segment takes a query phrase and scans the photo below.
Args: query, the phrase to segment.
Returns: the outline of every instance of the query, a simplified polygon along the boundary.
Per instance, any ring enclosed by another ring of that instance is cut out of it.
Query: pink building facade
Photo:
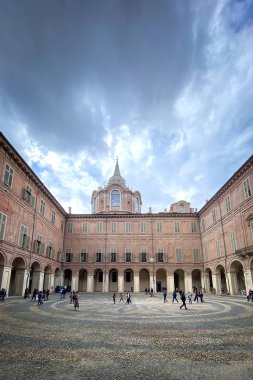
[[[253,183],[252,156],[211,199],[198,213],[188,202],[182,200],[172,205],[162,213],[152,213],[151,207],[148,213],[141,213],[142,197],[140,191],[133,191],[126,186],[125,179],[121,176],[117,160],[113,175],[106,186],[94,191],[91,196],[92,214],[68,214],[4,136],[0,135],[0,286],[6,289],[9,295],[23,295],[25,288],[49,289],[52,293],[57,286],[71,286],[71,289],[87,292],[141,292],[153,288],[154,292],[159,292],[166,288],[171,293],[176,287],[186,291],[192,290],[194,286],[207,292],[215,291],[219,293],[223,287],[231,294],[238,294],[240,290],[248,290],[252,288],[253,274],[253,199],[252,195]]]

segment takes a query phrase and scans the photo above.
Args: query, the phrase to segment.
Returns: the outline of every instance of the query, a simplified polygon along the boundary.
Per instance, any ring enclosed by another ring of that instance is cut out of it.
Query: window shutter
[[[42,256],[44,254],[45,248],[45,243],[41,243],[40,246],[40,252],[39,252]]]

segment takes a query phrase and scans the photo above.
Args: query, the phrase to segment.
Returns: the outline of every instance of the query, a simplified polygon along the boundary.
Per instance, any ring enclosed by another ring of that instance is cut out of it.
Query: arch
[[[67,286],[67,291],[71,291],[72,281],[72,270],[68,268],[66,268],[65,270],[64,268],[63,284],[66,288]]]
[[[40,281],[41,267],[39,262],[38,261],[34,261],[31,266],[30,268],[29,285],[26,287],[28,287],[30,292],[34,290],[32,289],[42,290],[40,286]],[[44,284],[44,281],[43,282]]]
[[[124,270],[124,291],[127,292],[133,292],[134,290],[134,274],[132,269],[128,268]]]
[[[16,257],[12,262],[12,267],[10,279],[9,295],[15,296],[19,296],[23,295],[24,288],[29,286],[25,286],[27,281],[29,280],[29,277],[25,278],[26,270],[25,272],[26,265],[25,260],[21,257]]]
[[[174,288],[178,290],[181,290],[185,291],[185,282],[184,280],[185,274],[184,270],[180,269],[176,269],[174,272]]]
[[[109,275],[109,291],[113,292],[117,292],[118,290],[118,270],[114,268],[112,268],[111,270],[110,268]]]
[[[225,270],[224,266],[222,264],[218,264],[215,269],[216,283],[216,292],[219,293],[226,292],[228,291],[227,287],[227,283],[226,279]]]
[[[83,292],[87,292],[87,283],[88,273],[86,269],[83,268],[79,270],[79,278],[78,285],[79,283],[79,288],[78,290]]]
[[[191,274],[192,276],[192,284],[193,290],[197,289],[200,290],[202,289],[201,280],[201,270],[199,269],[193,269]]]
[[[141,269],[139,273],[139,280],[140,292],[144,292],[146,288],[147,289],[150,288],[150,274],[148,270],[146,269]]]
[[[57,289],[58,287],[63,285],[63,273],[61,269],[57,267],[54,272],[54,288]]]
[[[165,269],[161,268],[156,271],[156,291],[159,292],[164,291],[162,290],[167,289],[167,274]]]
[[[121,203],[121,192],[117,189],[113,189],[112,191],[111,189],[110,196],[110,208],[116,207],[120,207]]]
[[[98,269],[94,270],[94,291],[97,292],[102,292],[103,290],[103,285],[104,277],[103,272],[99,267]]]
[[[230,265],[230,269],[229,269],[231,280],[231,289],[230,289],[232,294],[240,294],[241,289],[246,291],[245,277],[244,274],[243,267],[242,263],[238,260],[234,260]]]

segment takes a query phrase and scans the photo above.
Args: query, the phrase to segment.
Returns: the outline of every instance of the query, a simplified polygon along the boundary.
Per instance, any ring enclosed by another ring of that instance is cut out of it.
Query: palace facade
[[[105,187],[99,187],[91,196],[92,214],[72,214],[70,209],[67,213],[1,132],[0,137],[0,288],[6,288],[8,295],[23,295],[25,288],[49,289],[52,293],[57,286],[66,285],[75,290],[87,292],[143,292],[147,288],[153,288],[156,293],[165,288],[171,293],[176,287],[189,292],[194,286],[208,292],[215,291],[219,293],[223,287],[231,294],[238,294],[240,290],[248,290],[253,287],[253,155],[244,164],[198,212],[187,201],[181,200],[159,213],[153,213],[151,207],[146,214],[141,212],[142,202],[141,192],[130,190],[121,174],[117,160],[113,175]]]

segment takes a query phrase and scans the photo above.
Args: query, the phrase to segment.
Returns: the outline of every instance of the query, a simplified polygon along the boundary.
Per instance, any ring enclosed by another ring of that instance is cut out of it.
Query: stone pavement
[[[0,379],[10,380],[21,379],[67,379],[102,379],[109,380],[132,379],[171,379],[175,380],[188,379],[229,379],[244,380],[253,379],[253,303],[246,302],[246,297],[216,296],[205,296],[205,303],[187,305],[188,310],[179,309],[180,304],[168,302],[164,304],[162,294],[158,294],[153,298],[144,294],[132,294],[132,304],[119,303],[119,295],[117,295],[116,304],[112,303],[112,294],[80,293],[80,311],[75,311],[67,295],[65,300],[59,301],[59,295],[52,295],[49,300],[39,307],[33,302],[17,297],[11,297],[0,304],[0,353],[1,357],[0,372]]]

